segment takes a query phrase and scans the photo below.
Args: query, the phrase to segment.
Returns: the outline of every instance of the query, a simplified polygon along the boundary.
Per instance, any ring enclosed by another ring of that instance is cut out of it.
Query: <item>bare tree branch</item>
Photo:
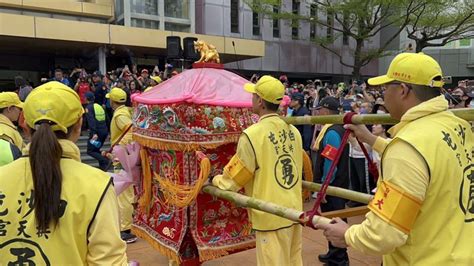
[[[353,69],[354,65],[352,65],[343,61],[343,57],[340,53],[333,49],[328,46],[324,45],[325,44],[320,44],[320,46],[329,51],[338,57],[341,64],[342,65]]]
[[[411,28],[407,30],[408,38],[414,40],[416,44],[416,48],[417,52],[422,50],[423,48],[432,46],[437,47],[443,46],[452,41],[473,36],[469,34],[474,28],[474,13],[472,7],[466,2],[461,2],[454,0],[433,0],[427,2],[422,10],[413,14],[412,17]]]

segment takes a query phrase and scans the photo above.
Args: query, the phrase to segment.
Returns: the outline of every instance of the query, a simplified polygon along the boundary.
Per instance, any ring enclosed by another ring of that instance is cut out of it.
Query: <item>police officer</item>
[[[109,163],[109,161],[106,157],[102,156],[100,150],[104,143],[108,135],[108,130],[106,122],[106,115],[103,107],[95,102],[94,93],[88,91],[85,95],[87,102],[86,109],[85,109],[87,121],[89,126],[89,140],[87,144],[87,154],[99,161],[99,168],[105,171]]]
[[[0,166],[6,165],[7,164],[21,157],[21,151],[16,146],[9,142],[3,139],[0,139]]]

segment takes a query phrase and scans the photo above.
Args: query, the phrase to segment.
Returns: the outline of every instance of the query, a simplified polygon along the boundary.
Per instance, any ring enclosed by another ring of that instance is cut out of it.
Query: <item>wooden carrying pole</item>
[[[342,218],[347,218],[356,216],[365,215],[369,210],[366,204],[363,206],[355,207],[332,211],[322,213],[321,215],[327,218],[333,218],[337,217]]]
[[[345,115],[329,115],[325,116],[311,116],[289,117],[282,117],[287,123],[296,125],[311,124],[344,124],[343,119]],[[389,114],[369,114],[367,115],[357,115],[353,116],[352,121],[353,124],[395,124],[399,122],[392,118],[391,118]],[[474,121],[474,109],[468,108],[464,108],[462,109],[456,109],[450,110],[453,114],[465,120],[470,121]]]
[[[308,221],[309,217],[305,216],[304,212],[285,207],[269,202],[249,197],[245,195],[238,193],[229,191],[225,191],[213,186],[210,185],[203,187],[202,191],[216,197],[225,199],[243,207],[250,208],[262,211],[297,222],[304,224]],[[317,224],[329,224],[332,220],[325,217],[315,215],[311,221],[314,227]]]
[[[337,197],[354,201],[362,203],[367,204],[372,200],[373,196],[369,194],[362,193],[341,188],[337,187],[329,186],[327,189],[326,194],[328,195]],[[304,188],[308,190],[317,192],[321,190],[322,185],[318,183],[309,182],[307,181],[303,181],[303,188]]]

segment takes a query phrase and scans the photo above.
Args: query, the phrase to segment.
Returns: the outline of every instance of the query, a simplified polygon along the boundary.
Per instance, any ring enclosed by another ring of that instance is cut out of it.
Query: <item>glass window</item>
[[[123,0],[116,0],[115,9],[116,16],[118,16],[124,13],[124,11]]]
[[[343,45],[349,45],[349,38],[347,33],[344,29],[343,36]],[[345,13],[344,12],[343,20],[343,24],[346,25],[348,24],[349,16],[348,18],[349,14]]]
[[[231,0],[231,13],[230,17],[231,21],[231,32],[234,33],[239,33],[239,0]]]
[[[190,32],[190,25],[182,24],[173,23],[169,22],[166,22],[165,25],[165,30],[171,31],[186,32]]]
[[[299,35],[299,23],[298,19],[293,19],[292,22],[292,39],[298,39]],[[299,15],[300,5],[300,1],[298,0],[293,0],[292,3],[292,13],[296,15]]]
[[[332,12],[328,12],[327,15],[327,26],[328,24],[327,31],[327,38],[332,38],[333,36],[333,26],[332,28],[334,21],[334,16]]]
[[[188,0],[179,0],[181,1],[173,0],[165,0],[164,2],[165,16],[167,17],[180,18],[185,19],[189,19],[190,5],[190,1]]]
[[[131,10],[132,13],[136,13],[154,15],[158,15],[158,0],[131,0],[130,4]]]
[[[347,33],[343,33],[343,45],[349,45],[349,39]]]
[[[133,18],[131,20],[131,26],[134,27],[144,28],[155,29],[159,29],[159,21],[149,20]]]
[[[278,19],[273,19],[273,37],[275,38],[279,38],[280,36],[280,20]],[[276,16],[277,15],[280,13],[280,7],[275,5],[274,7],[273,5],[273,12]]]
[[[313,39],[317,36],[316,35],[317,23],[316,22],[318,18],[317,15],[317,4],[311,4],[310,9],[310,38]]]
[[[131,21],[131,26],[134,27],[138,27],[143,28],[143,20],[139,19],[132,18]]]
[[[260,21],[259,14],[257,12],[253,12],[252,17],[252,22],[253,28],[252,26],[253,31],[253,35],[258,36],[260,35]]]

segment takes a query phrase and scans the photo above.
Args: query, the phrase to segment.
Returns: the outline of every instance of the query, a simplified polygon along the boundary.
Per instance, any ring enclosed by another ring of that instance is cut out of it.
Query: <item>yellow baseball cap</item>
[[[266,101],[275,104],[279,104],[283,98],[285,92],[285,88],[283,84],[277,79],[269,75],[265,75],[260,78],[256,84],[250,83],[244,84],[244,88],[247,92],[254,93]]]
[[[126,93],[123,89],[116,87],[115,87],[111,89],[109,93],[106,94],[106,98],[107,98],[115,102],[122,103],[126,102],[127,98],[127,94]]]
[[[0,94],[0,108],[6,108],[11,106],[15,106],[19,108],[23,108],[23,104],[20,100],[18,95],[16,93],[12,92],[3,92],[1,93]]]
[[[50,121],[52,126],[53,131],[60,131],[67,133],[67,128],[75,124],[85,112],[81,104],[80,99],[76,92],[69,87],[57,81],[52,81],[35,88],[28,96],[24,105],[24,114],[26,122],[30,128],[35,128],[35,125],[40,121]]]
[[[162,79],[158,76],[152,76],[151,79],[158,83],[158,84],[162,82]]]
[[[397,81],[411,84],[422,85],[433,87],[440,88],[444,85],[442,78],[443,74],[440,65],[431,57],[422,53],[401,53],[393,59],[388,69],[387,74],[373,78],[368,79],[368,83],[375,86]],[[433,80],[438,77],[439,77],[439,80]]]

